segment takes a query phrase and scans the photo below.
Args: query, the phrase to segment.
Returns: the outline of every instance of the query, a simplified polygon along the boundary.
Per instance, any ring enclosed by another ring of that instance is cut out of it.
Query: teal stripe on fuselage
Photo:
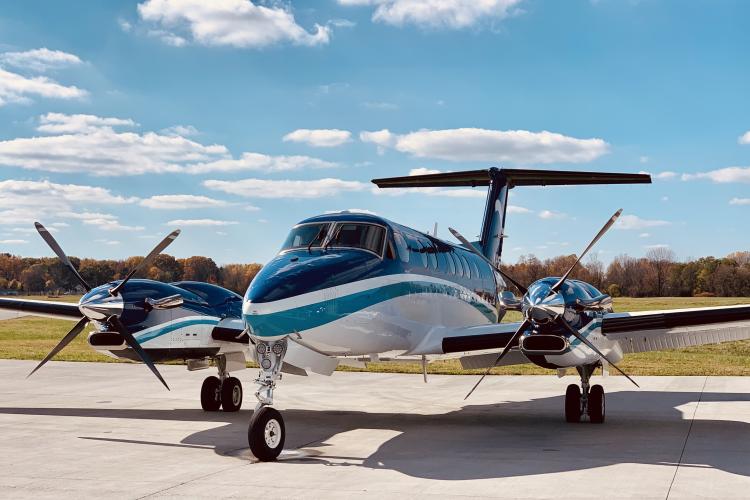
[[[476,308],[491,322],[497,321],[497,311],[473,297],[473,293],[469,293],[451,285],[424,281],[410,281],[391,284],[337,298],[331,301],[325,301],[273,313],[257,315],[245,314],[244,319],[253,329],[254,335],[262,337],[273,337],[306,330],[321,326],[376,304],[398,297],[414,294],[438,294],[452,296]]]
[[[198,319],[192,319],[174,323],[157,329],[147,331],[135,336],[136,340],[141,344],[161,336],[179,329],[191,326],[204,324],[207,325],[217,325],[219,320],[216,318],[202,318]]]

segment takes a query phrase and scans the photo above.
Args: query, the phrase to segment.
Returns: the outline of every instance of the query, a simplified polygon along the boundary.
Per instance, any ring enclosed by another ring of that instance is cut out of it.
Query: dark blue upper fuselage
[[[372,224],[383,227],[386,232],[384,250],[378,254],[362,249],[331,245],[324,250],[319,246],[285,249],[262,268],[248,288],[245,299],[253,303],[270,302],[370,278],[394,274],[407,273],[436,277],[453,282],[473,291],[492,304],[497,302],[495,274],[487,263],[463,247],[447,243],[431,236],[371,214],[342,212],[311,217],[300,222],[296,227],[307,224],[334,223],[355,223]]]

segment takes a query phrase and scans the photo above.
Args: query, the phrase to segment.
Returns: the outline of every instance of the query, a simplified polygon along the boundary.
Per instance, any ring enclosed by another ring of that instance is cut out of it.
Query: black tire
[[[221,388],[221,403],[222,407],[225,412],[235,412],[239,410],[242,404],[243,392],[241,382],[236,377],[230,377],[225,379]]]
[[[603,387],[600,385],[595,385],[590,388],[588,403],[588,413],[591,424],[592,423],[600,424],[604,422],[605,418],[605,397]]]
[[[248,441],[250,449],[255,457],[262,462],[275,461],[283,449],[285,438],[285,428],[283,419],[280,412],[273,408],[268,406],[263,406],[254,413],[249,425],[248,432]],[[269,437],[266,436],[268,429]]]
[[[201,405],[204,411],[218,411],[221,406],[221,382],[219,378],[214,376],[210,376],[205,379],[202,385],[201,392]]]
[[[565,418],[567,422],[572,423],[580,422],[581,414],[581,392],[577,384],[569,384],[566,390],[565,401]]]

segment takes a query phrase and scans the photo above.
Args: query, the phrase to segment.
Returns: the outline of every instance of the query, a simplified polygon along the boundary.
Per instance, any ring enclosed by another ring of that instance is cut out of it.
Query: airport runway
[[[637,377],[643,389],[637,390],[620,376],[598,380],[608,391],[606,424],[566,424],[562,418],[564,388],[575,377],[490,377],[466,403],[462,399],[477,377],[431,376],[426,386],[419,375],[336,373],[331,377],[285,377],[277,391],[277,407],[283,411],[289,435],[282,462],[254,463],[246,447],[246,429],[254,404],[253,370],[238,373],[245,387],[245,409],[235,414],[202,412],[198,399],[200,384],[209,371],[188,373],[182,366],[160,366],[173,391],[167,392],[143,365],[52,362],[32,378],[23,380],[35,362],[0,360],[0,490],[6,498],[110,497],[117,498],[169,497],[180,498],[393,498],[397,497],[612,498],[748,498],[750,494],[750,377]]]

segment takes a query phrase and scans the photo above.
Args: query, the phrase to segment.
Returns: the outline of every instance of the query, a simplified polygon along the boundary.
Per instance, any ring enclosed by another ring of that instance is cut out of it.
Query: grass
[[[674,350],[627,355],[620,365],[627,373],[634,375],[750,375],[750,341],[740,341]],[[72,321],[32,317],[0,321],[0,359],[22,359],[41,360],[73,325]],[[750,298],[671,298],[615,298],[615,310],[619,312],[743,304],[750,304]],[[56,356],[56,360],[115,362],[119,361],[100,354],[91,349],[86,342],[86,333],[82,334]],[[369,363],[366,370],[340,367],[345,371],[421,373],[421,367],[417,364]],[[482,370],[461,370],[458,360],[442,360],[429,363],[428,372],[434,374],[479,374]],[[493,369],[492,374],[549,374],[554,372],[531,365],[520,365]],[[519,313],[509,313],[506,321],[519,321]],[[73,303],[77,297],[65,296]],[[610,374],[615,375],[615,371],[611,369]]]

